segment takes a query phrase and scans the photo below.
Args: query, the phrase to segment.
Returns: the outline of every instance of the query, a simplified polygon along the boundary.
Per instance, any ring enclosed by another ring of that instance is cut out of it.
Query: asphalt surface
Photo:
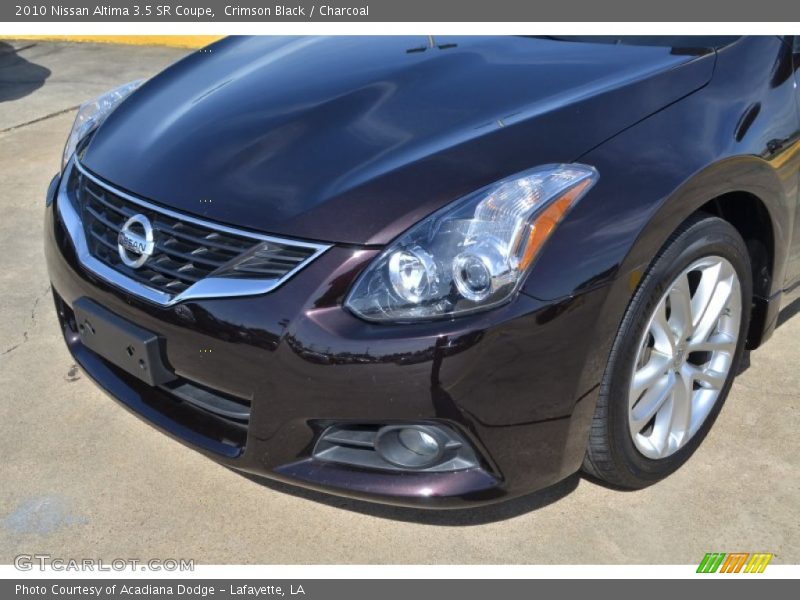
[[[800,384],[800,317],[787,317],[767,346],[751,354],[749,367],[737,380],[714,429],[690,462],[667,480],[640,492],[620,492],[577,477],[553,489],[500,505],[468,511],[429,512],[367,504],[255,481],[223,468],[161,434],[105,397],[75,366],[58,332],[41,245],[44,192],[55,171],[77,104],[103,90],[156,72],[187,51],[171,49],[54,43],[0,42],[0,424],[0,563],[10,563],[18,553],[44,552],[65,558],[191,558],[202,564],[379,563],[621,563],[696,564],[709,551],[775,552],[774,563],[800,563],[800,458],[798,445]]]

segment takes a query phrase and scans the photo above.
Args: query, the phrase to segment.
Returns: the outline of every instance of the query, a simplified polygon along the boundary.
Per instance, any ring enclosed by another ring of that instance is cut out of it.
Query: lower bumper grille
[[[162,386],[163,389],[177,398],[201,409],[225,419],[239,422],[245,425],[249,422],[250,414],[250,402],[243,399],[227,396],[184,380],[180,380],[176,383],[172,383]]]
[[[221,393],[181,378],[160,387],[151,387],[89,349],[81,343],[78,327],[73,310],[54,289],[53,294],[58,318],[67,344],[74,358],[99,384],[118,400],[149,420],[178,436],[218,454],[234,458],[244,451],[250,419],[251,402],[247,399]]]

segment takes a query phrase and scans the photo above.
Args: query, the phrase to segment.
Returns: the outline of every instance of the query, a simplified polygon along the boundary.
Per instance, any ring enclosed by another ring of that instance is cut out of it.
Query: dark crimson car
[[[543,488],[581,469],[623,488],[648,486],[681,466],[699,445],[720,411],[745,350],[766,341],[800,277],[798,174],[800,156],[796,42],[790,37],[715,38],[337,37],[331,38],[229,38],[189,56],[148,81],[131,83],[82,106],[46,201],[46,252],[58,314],[69,350],[90,376],[118,401],[165,432],[232,468],[328,491],[393,503],[444,506],[499,500]]]

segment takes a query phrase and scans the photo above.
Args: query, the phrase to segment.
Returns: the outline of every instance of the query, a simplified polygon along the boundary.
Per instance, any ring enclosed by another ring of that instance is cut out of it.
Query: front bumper
[[[57,197],[47,204],[45,219],[45,251],[60,323],[70,352],[88,375],[116,400],[169,435],[231,468],[337,494],[404,505],[447,507],[498,501],[549,486],[577,471],[582,461],[604,360],[596,360],[599,346],[585,343],[597,329],[605,295],[601,288],[561,302],[548,303],[520,294],[514,301],[494,311],[443,322],[390,326],[362,322],[341,307],[343,296],[359,271],[375,256],[376,250],[333,247],[277,290],[258,296],[187,301],[174,306],[158,306],[119,290],[82,267],[56,212]],[[333,423],[440,423],[455,430],[474,448],[481,466],[450,473],[391,472],[324,462],[312,457],[312,450],[322,430]],[[180,380],[233,397],[249,405],[249,419],[244,423],[227,420],[179,399],[168,390],[147,386],[82,345],[75,326],[72,307],[78,298],[87,298],[127,320],[158,335],[164,342],[164,362]]]

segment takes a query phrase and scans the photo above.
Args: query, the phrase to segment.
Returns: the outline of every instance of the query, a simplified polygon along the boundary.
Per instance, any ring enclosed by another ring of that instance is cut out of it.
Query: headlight
[[[62,171],[76,150],[80,142],[103,122],[116,106],[142,84],[144,80],[138,80],[123,85],[81,105],[77,114],[63,151],[62,162]]]
[[[359,277],[345,301],[345,306],[362,318],[372,321],[408,321],[449,317],[491,308],[509,300],[516,291],[544,243],[571,206],[588,191],[599,176],[594,168],[578,164],[540,166],[492,184],[433,214],[409,230],[384,250]]]

